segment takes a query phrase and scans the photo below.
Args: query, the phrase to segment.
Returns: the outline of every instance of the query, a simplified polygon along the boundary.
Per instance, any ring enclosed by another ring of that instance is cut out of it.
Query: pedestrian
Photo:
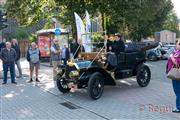
[[[20,75],[16,77],[18,78],[22,78],[22,70],[21,66],[20,61],[21,54],[20,47],[18,44],[17,39],[12,39],[11,43],[12,41],[12,48],[14,48],[16,52],[16,56],[17,55],[15,63],[18,69],[19,74]]]
[[[120,52],[124,52],[125,50],[125,45],[123,41],[122,40],[121,35],[117,34],[115,34],[115,40],[113,44],[113,48],[112,48],[116,55],[117,56],[118,56]]]
[[[5,46],[5,42],[6,41],[2,40],[0,42],[0,60],[1,58],[1,50],[7,46]]]
[[[65,43],[64,46],[62,49],[62,56],[63,64],[66,65],[67,64],[67,60],[70,59],[70,53],[69,49]]]
[[[112,48],[113,46],[113,41],[111,41],[110,36],[106,36],[108,35],[104,36],[107,37],[105,39],[107,40],[106,47],[106,52],[113,52]]]
[[[176,44],[176,49],[174,53],[170,55],[170,58],[168,59],[166,72],[168,73],[174,66],[180,66],[180,39]],[[180,80],[172,80],[172,84],[174,92],[176,96],[176,109],[171,112],[180,113]]]
[[[61,50],[60,49],[59,42],[56,38],[55,40],[54,38],[53,43],[51,47],[51,53],[53,68],[53,80],[56,80],[56,74],[57,76],[56,68],[59,64],[60,66],[61,55],[60,54]]]
[[[0,53],[2,49],[5,48],[5,43],[2,39],[0,42]]]
[[[77,47],[78,51],[77,49],[78,55],[82,52],[85,52],[85,49],[82,43],[82,40],[80,38],[78,41],[78,49]]]
[[[15,81],[15,64],[16,56],[16,52],[12,47],[11,49],[11,44],[10,42],[6,42],[5,45],[6,47],[2,49],[1,54],[1,58],[3,62],[3,66],[4,76],[3,84],[6,84],[7,82],[8,71],[10,68],[11,79],[11,83],[16,84],[17,84]]]
[[[75,60],[78,56],[78,46],[79,46],[76,40],[74,39],[70,45],[70,53],[72,53]]]
[[[27,52],[27,59],[29,63],[30,67],[29,66],[30,70],[30,81],[28,81],[29,83],[33,82],[33,72],[35,68],[35,70],[36,82],[40,82],[38,78],[39,71],[40,67],[40,60],[41,54],[38,48],[36,43],[34,42],[32,42],[30,47]]]

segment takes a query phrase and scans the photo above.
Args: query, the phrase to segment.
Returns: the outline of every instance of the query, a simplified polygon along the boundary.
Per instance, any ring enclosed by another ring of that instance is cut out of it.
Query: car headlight
[[[69,60],[67,63],[67,65],[72,67],[73,65],[74,67],[74,63],[73,60]]]
[[[75,70],[73,72],[72,70],[69,74],[70,79],[71,78],[75,78],[79,76],[79,71]]]

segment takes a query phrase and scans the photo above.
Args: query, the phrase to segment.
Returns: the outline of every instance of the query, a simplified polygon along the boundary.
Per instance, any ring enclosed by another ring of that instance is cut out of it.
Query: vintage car
[[[149,83],[151,78],[151,73],[149,67],[145,64],[144,64],[146,61],[146,57],[145,53],[146,49],[150,49],[150,48],[146,46],[144,47],[135,47],[132,49],[128,49],[124,52],[120,53],[117,57],[117,64],[114,68],[110,70],[104,67],[105,65],[107,53],[102,49],[99,52],[83,53],[80,54],[79,59],[75,60],[70,60],[66,66],[62,65],[60,65],[57,69],[58,73],[56,77],[57,86],[59,90],[63,93],[65,93],[79,89],[86,88],[90,97],[95,100],[100,98],[102,95],[104,88],[105,85],[110,85],[115,86],[116,84],[116,80],[118,80],[129,77],[136,76],[137,83],[142,87],[146,87]]]

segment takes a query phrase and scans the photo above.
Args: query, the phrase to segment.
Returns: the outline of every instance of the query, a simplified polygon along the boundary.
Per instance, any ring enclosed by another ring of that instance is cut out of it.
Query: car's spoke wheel
[[[62,93],[66,93],[70,91],[70,89],[69,89],[67,84],[64,78],[61,77],[57,77],[56,83],[58,88]]]
[[[145,87],[149,84],[151,77],[151,73],[149,67],[146,65],[143,64],[139,66],[137,70],[137,77],[136,75],[137,82],[141,87]]]
[[[92,74],[88,82],[88,92],[91,98],[97,100],[95,99],[99,99],[102,95],[104,88],[104,79],[101,73],[97,72],[96,72]]]

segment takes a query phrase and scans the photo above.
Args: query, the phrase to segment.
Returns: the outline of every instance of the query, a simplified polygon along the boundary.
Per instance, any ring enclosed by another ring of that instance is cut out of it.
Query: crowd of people
[[[0,59],[2,60],[3,76],[3,84],[7,84],[8,74],[9,69],[10,71],[11,79],[11,83],[13,84],[17,84],[17,81],[16,83],[15,78],[21,78],[23,77],[21,65],[20,61],[21,53],[20,47],[17,40],[17,39],[12,38],[11,42],[1,41],[0,44]],[[80,42],[75,40],[72,41],[69,48],[68,44],[64,44],[62,48],[60,48],[59,41],[58,39],[54,39],[52,42],[51,49],[51,56],[53,67],[53,78],[55,81],[56,71],[56,67],[62,63],[62,64],[66,65],[68,60],[70,57],[74,59],[76,59],[81,51],[84,51],[84,48]],[[29,63],[30,78],[29,83],[33,82],[33,74],[35,70],[35,80],[36,82],[40,82],[38,78],[39,71],[40,67],[41,53],[39,49],[37,44],[34,42],[32,42],[29,47],[26,54],[26,58]],[[17,76],[17,73],[15,71],[15,66],[16,64],[19,73]]]

